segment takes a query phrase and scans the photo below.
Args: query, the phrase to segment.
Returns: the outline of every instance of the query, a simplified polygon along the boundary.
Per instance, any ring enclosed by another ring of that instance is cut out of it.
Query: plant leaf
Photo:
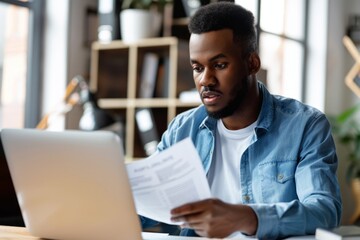
[[[354,113],[356,113],[360,108],[360,104],[356,104],[356,105],[348,109],[342,113],[337,117],[337,121],[340,123],[342,123],[346,121],[354,115]]]

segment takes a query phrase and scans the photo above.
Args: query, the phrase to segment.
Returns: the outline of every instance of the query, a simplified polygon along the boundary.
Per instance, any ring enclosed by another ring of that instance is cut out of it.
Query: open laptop
[[[138,240],[142,239],[139,219],[136,213],[132,194],[124,164],[124,158],[121,141],[118,136],[111,132],[100,131],[96,132],[67,131],[59,132],[42,131],[33,129],[3,129],[1,133],[4,149],[26,227],[31,234],[42,238],[61,239],[121,239]]]

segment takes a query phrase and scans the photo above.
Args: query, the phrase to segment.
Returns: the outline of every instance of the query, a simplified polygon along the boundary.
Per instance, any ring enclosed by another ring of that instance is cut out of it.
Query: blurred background
[[[106,127],[114,122],[122,123],[116,130],[121,134],[128,135],[126,125],[135,125],[120,114],[127,110],[116,111],[116,107],[101,107],[98,103],[97,87],[92,87],[93,68],[105,68],[100,59],[94,64],[93,53],[97,50],[92,43],[109,44],[115,49],[113,42],[125,40],[125,35],[121,31],[121,24],[131,24],[125,20],[121,21],[120,15],[125,9],[124,1],[108,0],[34,0],[24,1],[0,0],[0,128],[35,128],[47,116],[46,128],[57,130],[71,129],[94,130]],[[357,63],[343,43],[343,36],[348,35],[358,51],[360,44],[360,1],[356,0],[339,1],[335,0],[274,0],[270,1],[252,0],[240,0],[235,2],[252,11],[255,15],[259,37],[259,51],[262,61],[262,68],[258,78],[265,82],[271,92],[300,100],[321,110],[329,116],[337,115],[359,102],[357,94],[344,82],[348,72]],[[187,88],[191,91],[192,75],[187,57],[187,42],[189,37],[186,26],[189,18],[198,7],[212,1],[190,1],[174,0],[161,7],[161,27],[156,36],[155,44],[161,38],[174,37],[177,41],[178,52],[177,56],[177,73],[174,81],[189,82]],[[346,172],[349,164],[347,160],[349,150],[336,140],[340,164],[338,172],[343,198],[343,224],[348,223],[358,203],[346,178]],[[102,117],[91,124],[79,125],[85,114],[86,107]],[[165,120],[159,128],[158,135],[167,127]],[[120,82],[115,88],[122,90],[128,86]],[[106,78],[100,75],[96,77],[98,84]],[[193,105],[181,105],[184,111]],[[357,88],[356,76],[354,76],[355,88]],[[145,61],[139,59],[138,66]],[[141,108],[146,105],[139,102]],[[110,53],[107,61],[111,61]],[[167,96],[159,97],[166,100]],[[70,82],[77,76],[76,81]],[[146,156],[142,153],[139,157]],[[177,93],[176,98],[181,95]]]

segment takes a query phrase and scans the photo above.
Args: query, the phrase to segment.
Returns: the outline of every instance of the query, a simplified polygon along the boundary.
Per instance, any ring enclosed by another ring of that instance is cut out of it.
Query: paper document
[[[141,215],[164,223],[173,224],[170,220],[171,215],[170,210],[183,204],[205,199],[211,197],[211,193],[200,158],[190,138],[186,138],[167,149],[157,154],[145,159],[132,162],[127,165],[127,170],[134,197],[137,213]]]

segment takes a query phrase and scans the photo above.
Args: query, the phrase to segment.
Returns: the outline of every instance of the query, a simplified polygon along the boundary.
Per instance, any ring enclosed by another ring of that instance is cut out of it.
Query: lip
[[[222,94],[220,92],[216,91],[202,91],[201,96],[202,99],[204,104],[207,105],[213,105],[217,104],[220,100],[222,96]]]

